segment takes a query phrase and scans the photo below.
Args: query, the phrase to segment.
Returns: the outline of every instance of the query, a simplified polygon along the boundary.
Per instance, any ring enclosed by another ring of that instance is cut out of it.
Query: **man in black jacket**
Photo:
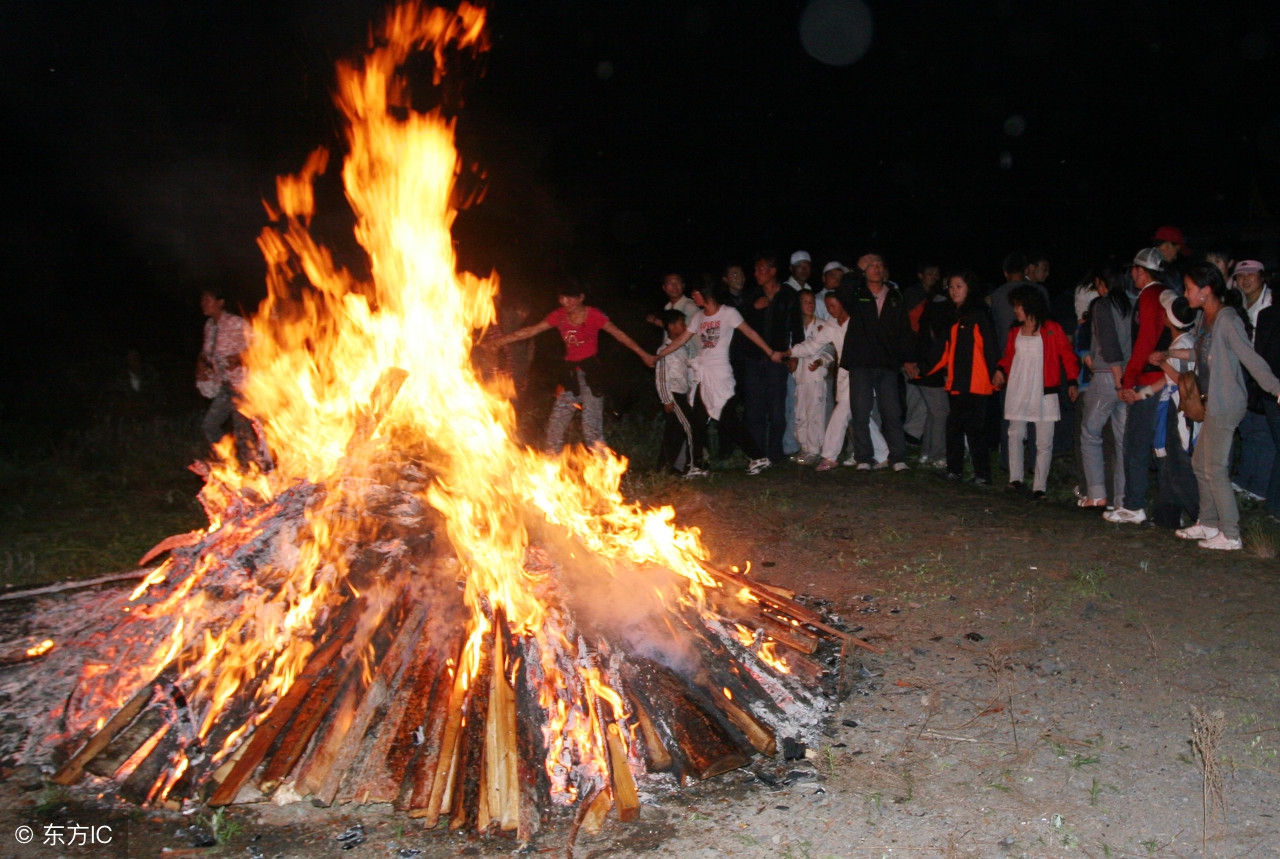
[[[785,460],[783,440],[787,430],[786,407],[789,373],[787,365],[772,362],[755,348],[744,353],[744,376],[740,390],[743,395],[746,426],[756,443],[773,463]],[[758,287],[744,303],[741,311],[745,320],[774,350],[783,352],[805,339],[796,291],[783,286],[777,279],[777,257],[766,252],[755,259],[754,274]]]
[[[899,372],[904,369],[910,379],[918,376],[918,368],[912,360],[913,338],[907,304],[899,290],[889,284],[883,258],[876,254],[866,254],[856,263],[861,275],[849,273],[842,286],[842,301],[850,314],[840,366],[848,370],[856,468],[863,471],[872,469],[873,447],[870,426],[872,410],[878,401],[882,430],[889,449],[889,460],[875,467],[892,466],[895,471],[907,470],[899,381]]]

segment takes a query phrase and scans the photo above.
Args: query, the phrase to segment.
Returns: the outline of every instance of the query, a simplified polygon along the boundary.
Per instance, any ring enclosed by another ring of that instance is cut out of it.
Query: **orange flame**
[[[356,223],[354,234],[369,256],[368,280],[342,267],[309,233],[316,204],[314,184],[331,165],[328,151],[313,151],[298,175],[280,178],[258,243],[267,264],[267,297],[253,318],[243,410],[261,424],[277,465],[271,473],[239,469],[229,441],[218,452],[201,499],[211,517],[203,555],[188,579],[130,616],[176,619],[169,638],[137,673],[147,679],[173,663],[204,740],[238,690],[253,687],[259,722],[295,681],[314,649],[313,639],[328,607],[358,590],[349,582],[345,547],[358,542],[367,523],[355,476],[369,473],[373,458],[396,452],[430,471],[417,498],[439,512],[463,572],[464,598],[472,613],[460,661],[448,668],[461,690],[476,676],[495,610],[502,610],[512,633],[530,641],[525,671],[540,674],[537,691],[546,714],[547,768],[557,802],[573,802],[585,780],[607,778],[604,723],[625,721],[628,705],[598,668],[562,670],[583,660],[582,648],[549,632],[552,607],[537,594],[538,577],[524,569],[531,527],[553,526],[594,556],[606,571],[651,566],[673,571],[683,586],[675,600],[702,608],[707,589],[719,586],[698,563],[710,558],[697,530],[679,528],[672,508],[647,509],[624,500],[620,486],[627,462],[607,451],[569,450],[553,457],[517,444],[513,408],[501,391],[484,386],[469,361],[475,333],[494,323],[498,278],[459,272],[453,246],[455,179],[463,167],[454,145],[454,123],[439,110],[414,110],[404,75],[407,58],[418,50],[433,52],[439,84],[447,50],[485,51],[484,10],[463,1],[454,13],[409,2],[392,11],[363,61],[339,64],[335,101],[347,124],[342,179]],[[287,542],[290,551],[262,575],[244,572],[242,611],[210,623],[208,601],[198,585],[213,565],[222,564],[273,514],[271,505],[299,487],[322,488]],[[167,580],[171,563],[144,578],[132,596],[138,602]],[[240,725],[213,756],[220,761],[249,731]],[[379,383],[392,368],[408,374],[390,396]],[[366,683],[372,672],[366,652],[359,654]],[[157,787],[166,796],[176,777]],[[329,515],[341,503],[345,515]]]

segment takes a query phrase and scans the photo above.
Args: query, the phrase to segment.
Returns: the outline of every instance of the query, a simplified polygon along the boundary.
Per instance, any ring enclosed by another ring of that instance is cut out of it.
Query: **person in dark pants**
[[[995,390],[990,377],[999,359],[1001,338],[997,335],[990,311],[979,296],[977,277],[972,271],[965,271],[948,276],[946,283],[954,320],[941,358],[930,373],[945,370],[950,409],[946,421],[946,459],[948,479],[959,481],[962,476],[966,439],[973,464],[975,485],[988,485],[991,481],[990,448],[986,440],[986,425],[988,402]]]
[[[887,283],[887,268],[879,254],[866,254],[857,261],[861,276],[847,275],[841,289],[841,302],[851,314],[840,366],[849,371],[850,397],[856,469],[864,471],[872,469],[873,447],[870,425],[872,410],[878,403],[883,432],[889,450],[888,459],[882,466],[892,466],[895,471],[907,471],[906,448],[900,392],[900,374],[904,369],[909,379],[920,375],[914,356],[915,341],[906,303],[899,290]]]
[[[1280,375],[1280,305],[1272,305],[1265,308],[1258,314],[1255,336],[1255,349],[1267,362],[1273,373]],[[1280,455],[1273,460],[1269,476],[1268,489],[1266,495],[1266,510],[1273,519],[1280,519]],[[1263,413],[1276,448],[1280,451],[1280,406],[1268,398],[1263,401]]]
[[[1147,361],[1153,352],[1166,348],[1171,340],[1166,328],[1166,312],[1160,297],[1167,289],[1161,278],[1164,260],[1157,248],[1147,248],[1136,254],[1131,269],[1131,276],[1139,294],[1134,316],[1131,356],[1122,377],[1120,399],[1129,405],[1124,437],[1125,493],[1121,505],[1103,514],[1106,520],[1117,523],[1140,524],[1147,520],[1146,507],[1158,405],[1158,398],[1140,397],[1139,391],[1149,385],[1162,383],[1164,372]]]
[[[1152,519],[1157,528],[1182,529],[1184,517],[1193,523],[1199,519],[1199,488],[1192,464],[1192,454],[1200,424],[1187,418],[1179,409],[1178,374],[1195,369],[1194,354],[1195,339],[1191,331],[1199,315],[1185,299],[1167,290],[1162,296],[1167,318],[1167,326],[1173,339],[1168,350],[1167,366],[1162,365],[1167,379],[1162,392],[1156,395],[1160,401],[1157,413],[1157,430],[1154,445],[1157,467],[1157,492]]]
[[[687,329],[656,354],[660,361],[696,337],[700,344],[698,355],[692,361],[693,413],[690,421],[693,435],[692,464],[685,476],[691,478],[707,476],[705,453],[707,426],[710,420],[718,421],[721,434],[731,436],[750,458],[747,470],[748,475],[758,475],[773,464],[736,419],[733,403],[736,398],[734,378],[729,356],[731,343],[740,334],[764,353],[771,362],[782,363],[784,354],[772,349],[744,320],[737,310],[721,303],[726,297],[727,288],[716,286],[711,288],[696,288],[691,296],[701,309],[690,321]]]
[[[684,346],[657,361],[654,383],[664,408],[664,430],[659,454],[658,469],[684,475],[693,463],[694,434],[691,422],[691,407],[688,401],[690,386],[690,363],[697,355],[697,342],[690,337]],[[672,308],[664,311],[662,317],[669,342],[681,337],[687,329],[685,315],[680,309]]]
[[[758,349],[748,349],[744,355],[742,392],[745,411],[745,423],[756,444],[773,463],[785,460],[784,441],[788,426],[786,410],[789,374],[788,366],[772,361]],[[745,303],[742,314],[745,320],[775,352],[785,352],[793,345],[805,339],[796,290],[785,287],[777,280],[777,258],[767,253],[756,257],[754,268],[758,289],[753,298]]]

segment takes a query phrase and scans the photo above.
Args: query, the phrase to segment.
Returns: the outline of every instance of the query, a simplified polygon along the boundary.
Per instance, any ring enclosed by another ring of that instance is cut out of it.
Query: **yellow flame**
[[[455,180],[463,167],[454,144],[454,123],[439,110],[416,111],[404,76],[406,61],[416,50],[434,53],[438,84],[448,50],[479,52],[487,47],[484,10],[463,1],[454,13],[409,2],[392,11],[361,61],[339,63],[335,101],[346,122],[347,151],[340,174],[355,220],[355,236],[368,255],[367,279],[343,267],[309,232],[317,201],[314,184],[331,167],[327,150],[313,151],[297,175],[280,177],[258,244],[267,263],[267,297],[253,318],[243,411],[260,422],[276,463],[272,472],[239,468],[229,440],[220,447],[201,498],[211,520],[193,573],[153,605],[139,606],[132,616],[179,618],[170,638],[147,663],[153,673],[179,658],[183,688],[205,739],[236,692],[253,683],[259,721],[296,680],[312,653],[321,615],[337,602],[361,595],[347,577],[346,547],[365,538],[359,491],[347,491],[344,477],[369,473],[372,459],[396,452],[405,462],[426,463],[431,477],[418,497],[441,514],[444,531],[462,566],[464,599],[472,611],[460,660],[447,668],[462,689],[476,676],[495,610],[502,610],[512,633],[536,642],[539,700],[546,711],[547,767],[557,801],[570,801],[581,793],[568,771],[606,776],[602,719],[625,720],[628,705],[598,669],[563,673],[578,648],[547,633],[549,605],[534,592],[539,578],[524,569],[531,523],[555,525],[609,569],[654,565],[683,576],[678,602],[703,606],[706,589],[719,586],[698,563],[710,558],[697,530],[679,528],[672,508],[645,509],[624,499],[620,485],[628,463],[611,453],[573,449],[552,457],[518,444],[513,409],[501,390],[484,385],[470,364],[474,336],[494,322],[499,279],[459,272],[453,246]],[[243,611],[212,625],[201,582],[276,515],[272,505],[300,485],[321,489],[290,541],[288,564],[243,574]],[[168,580],[169,561],[138,585],[133,600]],[[222,758],[248,731],[240,725],[217,755]],[[407,373],[397,391],[386,388],[392,369]],[[374,669],[360,653],[366,683]],[[340,503],[345,515],[328,515]]]

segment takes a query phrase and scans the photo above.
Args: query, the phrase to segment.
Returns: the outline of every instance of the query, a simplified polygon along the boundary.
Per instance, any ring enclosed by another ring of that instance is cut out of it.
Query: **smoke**
[[[683,674],[690,674],[698,667],[697,655],[690,646],[690,635],[677,611],[676,596],[685,590],[686,579],[671,571],[655,565],[641,565],[604,558],[590,551],[561,528],[544,524],[531,529],[531,538],[558,564],[554,592],[569,610],[580,629],[592,631],[636,654],[647,657]]]

